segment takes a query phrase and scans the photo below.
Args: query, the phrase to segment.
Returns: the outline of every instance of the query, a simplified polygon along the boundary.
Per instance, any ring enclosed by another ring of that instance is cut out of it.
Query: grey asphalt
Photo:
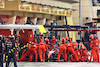
[[[100,67],[100,63],[96,63],[95,61],[95,63],[91,62],[17,62],[18,67]],[[14,67],[13,64],[13,62],[10,67]],[[4,67],[5,67],[5,63],[4,62]]]

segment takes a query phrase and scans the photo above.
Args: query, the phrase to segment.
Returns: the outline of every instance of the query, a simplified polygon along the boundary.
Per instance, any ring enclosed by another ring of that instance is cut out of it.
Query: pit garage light
[[[64,9],[59,9],[59,11],[64,11]]]
[[[15,1],[13,0],[7,0],[10,1]]]
[[[41,8],[44,9],[50,9],[48,8]]]
[[[41,9],[50,9],[48,8],[49,6],[50,5],[46,6],[48,5],[41,5],[45,7]]]
[[[21,6],[30,6],[27,4],[23,5]]]

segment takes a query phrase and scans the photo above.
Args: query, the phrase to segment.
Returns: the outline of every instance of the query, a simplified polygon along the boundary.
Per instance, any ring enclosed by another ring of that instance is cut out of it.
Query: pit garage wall
[[[82,21],[82,26],[84,22],[88,21],[92,21],[93,16],[92,11],[92,0],[81,0],[81,16],[82,14],[81,21],[82,19],[81,23]],[[74,3],[73,5],[72,3],[72,8],[75,9],[77,9],[78,11],[76,13],[74,10],[73,14],[72,19],[73,17],[73,24],[75,25],[79,25],[79,8],[79,3]],[[75,39],[79,39],[78,32],[75,32],[76,35],[74,36],[78,37]],[[86,20],[86,18],[87,17],[90,19]],[[77,1],[79,2],[79,0],[74,0]],[[83,33],[82,35],[84,35]]]
[[[25,24],[27,20],[27,17],[31,17],[31,21],[34,22],[35,25],[37,21],[37,18],[41,18],[41,20],[40,20],[38,25],[41,25],[39,24],[44,25],[47,18],[48,20],[48,24],[51,24],[52,19],[57,19],[58,16],[53,16],[49,15],[39,14],[32,13],[21,11],[22,12],[17,11],[18,9],[17,10],[18,6],[18,0],[13,0],[15,1],[9,1],[11,2],[7,1],[5,3],[5,8],[4,9],[0,9],[0,15],[8,15],[9,17],[9,22],[8,20],[7,24],[15,24],[17,16],[18,17],[20,17],[20,20],[18,24]],[[47,2],[47,0],[44,2],[48,3],[49,1],[49,4],[53,6],[57,6],[57,5],[61,7],[71,8],[73,6],[70,4],[62,2],[50,1],[48,0]],[[58,19],[57,21],[58,23],[64,25],[62,24],[66,24],[64,16],[63,19],[59,21]],[[73,17],[70,17],[68,18],[67,17],[68,22],[69,25],[70,23],[70,21],[72,26],[73,22],[72,24],[72,18]],[[76,36],[72,33],[70,33],[70,36],[73,36],[73,35]],[[14,6],[8,5],[11,4],[9,3],[14,4]],[[13,30],[11,30],[12,35],[13,34]],[[75,36],[74,38],[72,37],[70,37],[74,39],[72,40],[75,40]],[[9,8],[6,7],[10,6],[9,7]],[[71,18],[70,20],[68,20],[70,18]],[[43,2],[42,3],[43,5]]]

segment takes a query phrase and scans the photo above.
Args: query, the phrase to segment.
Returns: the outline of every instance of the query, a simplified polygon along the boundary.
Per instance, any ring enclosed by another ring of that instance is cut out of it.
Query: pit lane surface
[[[95,61],[95,63],[91,62],[42,62],[44,63],[38,62],[17,62],[18,67],[100,67],[100,63],[96,63]],[[12,62],[12,65],[9,67],[14,67]],[[4,67],[5,67],[5,63],[4,62]],[[10,64],[11,64],[11,63],[10,62]]]

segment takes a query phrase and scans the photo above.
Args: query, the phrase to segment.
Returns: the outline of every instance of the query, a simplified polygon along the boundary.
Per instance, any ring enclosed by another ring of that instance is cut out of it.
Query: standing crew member
[[[45,46],[46,50],[45,55],[45,61],[47,61],[48,55],[48,51],[51,50],[50,43],[49,44],[49,39],[47,38],[45,38]]]
[[[3,55],[4,45],[2,41],[2,35],[0,35],[0,67],[3,67]]]
[[[5,59],[7,59],[6,66],[7,67],[9,67],[9,64],[11,60],[11,58],[13,58],[14,66],[15,67],[17,67],[16,58],[16,54],[14,50],[10,53],[8,52],[12,50],[11,49],[15,48],[16,46],[16,42],[14,40],[14,35],[9,35],[9,39],[11,39],[6,43],[5,48],[6,46],[6,56],[7,56],[9,57]],[[16,49],[18,50],[17,47]]]
[[[64,61],[67,62],[67,59],[66,48],[65,44],[66,42],[65,38],[62,38],[62,42],[60,46],[59,47],[58,59],[57,62],[59,62],[60,58],[62,52],[64,52]]]
[[[46,46],[45,44],[46,48],[46,52],[48,52],[48,49],[51,49],[50,45],[49,40],[48,38],[45,38],[45,40]]]
[[[93,49],[93,53],[95,53],[97,55],[92,54],[94,55],[93,58],[94,56],[93,61],[94,62],[99,62],[99,41],[97,35],[95,33],[94,37],[93,46],[92,45]]]
[[[45,52],[46,48],[45,43],[41,42],[42,43],[39,43],[38,49],[40,61],[41,62],[45,61]]]
[[[90,59],[90,63],[93,57],[93,53],[94,55],[93,51],[92,47],[93,49],[92,45],[93,47],[94,35],[92,33],[89,37],[90,45],[91,52]]]

